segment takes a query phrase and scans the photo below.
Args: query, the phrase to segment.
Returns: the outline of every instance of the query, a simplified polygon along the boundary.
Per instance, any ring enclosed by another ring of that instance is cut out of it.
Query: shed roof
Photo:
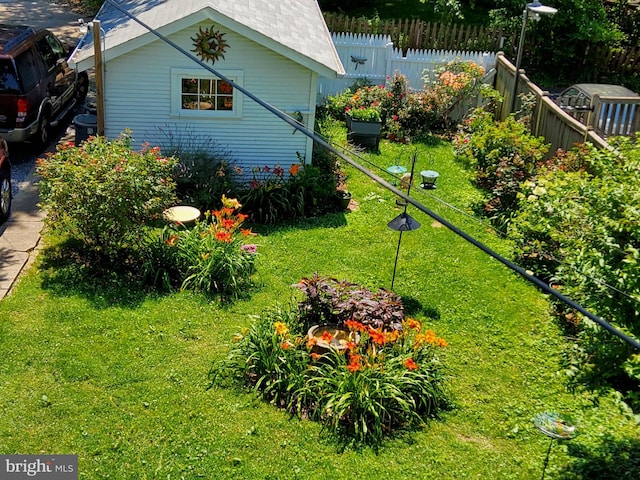
[[[634,98],[638,97],[638,94],[623,86],[610,84],[594,84],[585,83],[581,84],[577,84],[572,86],[584,92],[590,97],[596,94],[602,97],[627,97]]]
[[[121,0],[118,5],[147,25],[164,35],[169,35],[196,23],[208,20],[237,32],[290,59],[324,76],[333,76],[345,73],[318,4],[316,0],[212,0]],[[157,39],[153,34],[106,1],[94,19],[99,20],[104,33],[103,58],[107,61],[129,52]],[[87,34],[81,41],[69,60],[81,71],[93,67],[93,34]]]

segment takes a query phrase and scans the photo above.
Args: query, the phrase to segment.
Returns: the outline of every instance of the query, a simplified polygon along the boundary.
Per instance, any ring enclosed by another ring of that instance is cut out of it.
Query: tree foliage
[[[569,83],[575,81],[580,73],[583,59],[590,49],[600,46],[618,46],[624,38],[620,28],[610,20],[601,0],[554,0],[544,3],[557,9],[557,13],[552,16],[544,16],[538,21],[528,20],[522,63],[522,67],[534,76],[545,78],[556,83]],[[523,12],[526,2],[510,0],[502,0],[496,3],[498,7],[489,12],[492,25],[513,29],[515,33],[519,33],[522,25]]]

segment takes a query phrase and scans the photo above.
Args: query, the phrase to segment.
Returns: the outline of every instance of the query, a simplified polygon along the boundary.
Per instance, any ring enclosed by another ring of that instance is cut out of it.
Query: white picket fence
[[[347,33],[332,33],[335,46],[346,72],[344,76],[336,79],[320,78],[318,95],[321,99],[341,92],[352,85],[356,80],[365,78],[374,84],[385,85],[386,78],[398,71],[406,76],[410,87],[414,90],[422,90],[425,82],[423,78],[427,73],[430,81],[435,80],[435,73],[439,67],[453,60],[459,59],[464,61],[471,60],[483,66],[487,72],[496,66],[496,53],[456,51],[422,50],[408,50],[404,56],[401,49],[395,48],[389,35],[363,35]]]

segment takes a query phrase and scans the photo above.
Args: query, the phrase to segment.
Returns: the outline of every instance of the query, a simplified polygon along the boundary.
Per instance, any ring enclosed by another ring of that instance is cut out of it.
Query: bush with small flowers
[[[111,142],[103,137],[91,137],[79,147],[69,143],[59,144],[56,153],[49,153],[37,162],[37,172],[41,179],[39,183],[42,208],[48,212],[45,222],[49,229],[66,234],[84,244],[87,249],[103,258],[108,258],[119,253],[124,249],[137,249],[144,243],[151,227],[165,209],[175,202],[175,183],[171,175],[177,162],[175,158],[162,155],[159,148],[146,146],[139,153],[131,150],[131,138],[125,133],[119,138]]]

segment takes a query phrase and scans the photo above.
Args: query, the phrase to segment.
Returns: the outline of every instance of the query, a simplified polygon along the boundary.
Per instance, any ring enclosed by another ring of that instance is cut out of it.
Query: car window
[[[20,93],[20,88],[17,76],[12,63],[10,60],[0,60],[0,93]]]
[[[49,33],[46,37],[48,43],[57,59],[66,57],[65,53],[64,48],[60,42],[56,37]]]
[[[17,56],[15,61],[18,72],[19,78],[21,81],[24,93],[30,90],[38,83],[39,77],[37,69],[36,58],[34,53],[32,50],[28,50]]]
[[[36,44],[36,48],[44,60],[48,70],[52,70],[56,65],[57,61],[59,57],[55,53],[51,47],[46,37],[42,37]]]

